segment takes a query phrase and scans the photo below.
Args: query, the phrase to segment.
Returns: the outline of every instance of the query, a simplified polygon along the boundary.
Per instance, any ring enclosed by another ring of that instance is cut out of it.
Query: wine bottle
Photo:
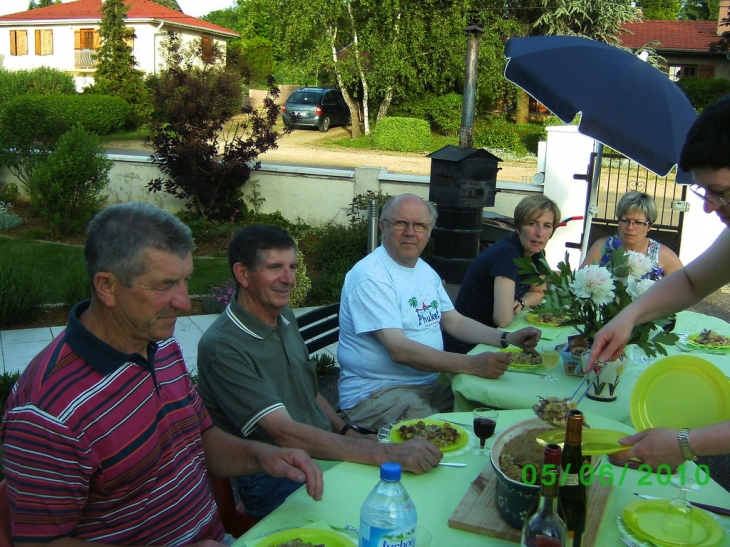
[[[560,478],[559,497],[561,509],[568,532],[568,547],[580,547],[586,522],[586,492],[585,481],[580,477],[583,464],[582,447],[583,412],[576,410],[571,410],[568,415],[565,441],[561,459],[562,472],[564,476]]]
[[[521,542],[521,547],[567,547],[567,527],[558,513],[558,500],[562,449],[557,444],[548,444],[544,451],[544,463],[540,487],[539,499],[535,510],[525,520],[522,531]]]

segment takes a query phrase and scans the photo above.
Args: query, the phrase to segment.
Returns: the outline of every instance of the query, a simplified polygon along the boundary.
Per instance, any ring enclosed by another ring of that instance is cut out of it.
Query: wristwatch
[[[693,461],[699,459],[692,450],[689,441],[689,428],[682,428],[678,433],[678,439],[680,450],[684,459],[688,461]]]
[[[508,337],[509,332],[505,331],[503,331],[500,339],[500,343],[502,348],[508,348],[509,344],[507,340],[507,335]]]
[[[521,310],[524,310],[526,306],[524,300],[518,298],[517,300],[518,302],[521,306]]]
[[[347,422],[343,427],[340,432],[341,436],[346,434],[348,430],[352,430],[358,433],[363,434],[363,432],[360,427],[350,422]]]

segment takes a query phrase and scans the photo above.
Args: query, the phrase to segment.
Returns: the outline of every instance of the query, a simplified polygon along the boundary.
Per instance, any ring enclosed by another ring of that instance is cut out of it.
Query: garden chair
[[[324,306],[301,315],[297,319],[298,328],[310,355],[338,341],[339,335],[339,302],[331,305]]]
[[[13,543],[11,533],[11,519],[10,510],[7,498],[7,484],[4,478],[0,483],[0,547],[13,547]]]
[[[236,503],[230,478],[209,477],[214,498],[218,507],[220,517],[226,532],[237,538],[241,536],[258,522],[256,518],[246,513],[242,502]],[[0,547],[6,547],[6,546],[0,543]],[[13,547],[11,544],[7,547]]]

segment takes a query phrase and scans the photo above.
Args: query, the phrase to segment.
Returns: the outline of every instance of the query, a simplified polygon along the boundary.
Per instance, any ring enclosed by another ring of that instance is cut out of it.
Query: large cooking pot
[[[507,442],[527,430],[535,430],[535,436],[539,435],[539,430],[554,429],[541,419],[535,418],[516,423],[501,431],[495,438],[491,447],[490,460],[496,476],[495,504],[500,515],[506,523],[513,527],[521,530],[526,516],[539,496],[539,485],[527,485],[509,478],[501,469],[499,465],[500,456],[504,447]],[[591,462],[594,472],[600,463],[602,456],[592,456]]]

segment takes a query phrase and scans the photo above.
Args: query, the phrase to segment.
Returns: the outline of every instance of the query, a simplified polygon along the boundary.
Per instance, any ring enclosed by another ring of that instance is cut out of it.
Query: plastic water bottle
[[[415,547],[417,515],[415,507],[406,490],[400,481],[401,477],[401,467],[398,463],[388,462],[382,464],[380,470],[380,480],[365,500],[361,508],[360,533],[360,540],[359,547]]]

